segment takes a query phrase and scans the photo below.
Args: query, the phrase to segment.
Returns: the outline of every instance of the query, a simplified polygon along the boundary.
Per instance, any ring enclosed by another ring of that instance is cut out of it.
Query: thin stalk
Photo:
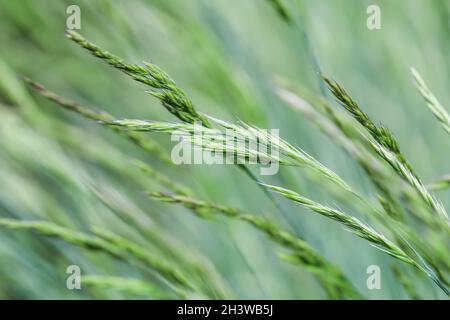
[[[83,106],[76,102],[65,98],[53,92],[48,90],[41,84],[29,78],[24,77],[24,80],[26,84],[37,92],[42,96],[67,110],[74,112],[90,120],[98,122],[114,120],[113,116],[104,111],[96,111]],[[128,132],[117,128],[112,128],[117,132],[126,136],[129,140],[148,152],[154,154],[162,161],[169,164],[173,164],[171,160],[164,149],[156,142],[148,138],[132,132]]]
[[[150,196],[164,202],[177,203],[191,209],[200,209],[218,213],[234,219],[244,221],[252,225],[257,229],[267,235],[270,240],[288,249],[292,250],[297,258],[295,263],[300,264],[307,270],[313,272],[318,278],[320,282],[328,293],[329,297],[334,299],[351,298],[358,298],[359,295],[350,282],[340,270],[321,256],[304,240],[282,229],[273,221],[267,218],[243,212],[239,209],[200,200],[189,197],[158,192],[151,192]]]
[[[411,67],[411,72],[413,76],[415,84],[425,101],[427,106],[436,118],[440,123],[443,129],[450,135],[450,116],[444,107],[440,103],[434,94],[430,90],[421,76],[418,71]]]
[[[330,90],[340,103],[371,135],[374,141],[370,143],[373,148],[384,160],[388,162],[398,175],[408,182],[417,192],[430,209],[442,218],[448,221],[448,216],[444,207],[430,194],[400,150],[397,141],[388,128],[375,125],[368,115],[361,110],[359,106],[338,83],[325,77],[324,79]]]
[[[378,249],[397,259],[415,267],[429,277],[449,296],[449,290],[442,281],[438,279],[436,275],[432,273],[432,271],[424,267],[412,258],[402,249],[383,235],[362,222],[358,219],[343,212],[320,204],[300,195],[297,193],[291,190],[277,186],[267,185],[267,187],[290,200],[291,200],[300,204],[319,214],[336,221],[343,225],[348,230],[357,236],[366,240]]]

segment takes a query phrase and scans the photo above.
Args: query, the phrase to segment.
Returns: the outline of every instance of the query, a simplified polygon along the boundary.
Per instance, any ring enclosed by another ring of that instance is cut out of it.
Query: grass
[[[150,92],[173,114],[185,123],[171,123],[136,120],[116,120],[109,117],[97,119],[101,123],[127,132],[142,131],[169,133],[184,132],[190,142],[203,150],[245,159],[253,158],[261,162],[279,161],[281,165],[296,166],[304,166],[315,171],[351,193],[356,194],[339,176],[302,150],[256,127],[247,124],[237,125],[210,117],[201,116],[194,110],[193,105],[184,93],[166,73],[153,64],[146,64],[146,68],[127,63],[122,59],[105,51],[74,32],[69,32],[68,37],[111,65],[129,75],[134,79],[162,92]],[[411,166],[401,151],[395,138],[386,127],[377,126],[341,86],[334,81],[323,78],[338,101],[372,136],[373,140],[367,140],[372,149],[415,189],[430,209],[440,215],[443,220],[436,220],[446,228],[449,224],[445,209],[428,191],[413,171]],[[431,278],[448,295],[445,279],[439,279],[437,274],[432,271],[417,258],[412,257],[401,248],[382,234],[350,215],[315,202],[289,189],[270,185],[263,185],[289,199],[301,204],[315,212],[340,223],[357,236],[366,240],[376,247],[393,257],[415,267]],[[194,209],[212,209],[233,217],[246,220],[271,235],[272,239],[294,246],[299,245],[294,241],[287,241],[271,228],[269,222],[261,222],[228,208],[204,203],[180,196],[172,197],[161,194],[152,194],[160,200],[172,202],[180,202]],[[245,149],[238,145],[228,145],[224,137],[212,128],[211,121],[224,128],[232,131],[247,141],[255,141],[254,145],[262,144],[274,146],[280,150],[281,157],[259,151],[259,149]],[[52,101],[65,105],[69,103],[48,94],[42,87],[29,80],[25,80]],[[129,245],[128,250],[143,257],[144,253]],[[296,256],[302,251],[296,246]],[[338,274],[337,279],[346,279],[342,275]],[[200,136],[194,134],[200,129]],[[118,239],[114,244],[122,244]],[[84,112],[91,119],[90,113]],[[194,123],[201,120],[200,124]],[[322,267],[327,270],[332,268]]]
[[[195,110],[192,102],[186,95],[165,72],[155,65],[147,62],[142,66],[127,63],[122,59],[100,48],[94,44],[88,41],[75,31],[67,30],[66,36],[87,50],[95,56],[105,61],[115,68],[120,70],[135,80],[144,84],[151,88],[148,93],[160,100],[163,106],[180,120],[189,123],[193,123],[198,121],[209,127],[208,121]]]
[[[413,76],[416,86],[420,93],[423,97],[429,109],[440,123],[443,128],[446,132],[450,134],[450,117],[448,113],[438,100],[430,90],[422,78],[418,71],[411,67],[411,72]]]
[[[433,180],[402,137],[374,119],[381,116],[370,108],[373,101],[382,104],[382,92],[374,90],[362,92],[356,100],[348,93],[362,88],[356,84],[348,91],[337,82],[325,77],[320,79],[320,96],[308,84],[317,82],[317,74],[298,78],[289,71],[295,62],[283,72],[284,58],[277,61],[281,73],[292,74],[274,77],[261,71],[258,58],[270,65],[263,50],[248,51],[242,48],[260,48],[255,38],[238,47],[239,38],[231,37],[234,51],[225,48],[230,30],[209,5],[202,6],[202,14],[210,18],[210,28],[205,28],[188,12],[181,18],[172,7],[156,5],[152,13],[158,15],[166,29],[160,34],[171,33],[179,40],[170,45],[184,47],[181,57],[164,57],[159,51],[169,52],[168,47],[154,48],[155,62],[131,63],[107,51],[74,31],[66,30],[66,37],[89,53],[129,77],[121,80],[71,46],[66,51],[79,55],[70,62],[82,67],[87,64],[96,70],[95,76],[86,77],[91,85],[77,83],[75,75],[68,87],[56,84],[48,76],[23,69],[24,76],[22,83],[0,62],[0,98],[4,132],[1,179],[9,186],[0,196],[0,229],[25,230],[18,235],[12,232],[1,232],[5,243],[0,252],[20,261],[23,242],[28,243],[27,252],[33,252],[35,266],[43,265],[47,271],[68,263],[82,264],[84,290],[77,294],[86,298],[134,297],[156,299],[219,299],[263,297],[350,299],[390,297],[397,292],[412,299],[449,297],[449,223],[444,192],[450,185],[446,176]],[[297,65],[303,68],[312,62],[313,73],[329,70],[327,50],[313,50],[312,46],[320,43],[320,37],[311,37],[302,28],[294,6],[288,1],[269,1],[258,10],[274,16],[278,41],[304,33],[307,60]],[[229,166],[174,166],[169,156],[170,145],[163,136],[182,131],[188,141],[205,152],[230,155],[233,159],[256,160],[257,166],[236,165],[249,179],[233,173]],[[450,117],[417,71],[411,69],[415,84],[426,105],[446,132],[450,132]],[[383,289],[379,296],[365,288],[364,270],[369,263],[383,266]],[[247,96],[256,104],[258,113],[267,114],[267,124],[260,116],[239,121],[238,108],[225,108],[238,99],[243,114],[252,115]],[[0,296],[27,296],[19,289],[11,289],[12,280],[6,275],[1,276]],[[279,161],[280,171],[276,176],[260,178],[254,168]],[[148,96],[128,87],[128,78],[139,83],[163,108],[148,108]],[[224,131],[230,131],[248,143],[250,148],[225,143]],[[51,70],[52,78],[60,79],[78,72],[69,67],[66,74]],[[264,130],[264,126],[281,128],[281,138]],[[205,46],[191,44],[188,30],[196,30],[196,40]],[[274,145],[280,154],[261,150],[258,145]],[[55,296],[71,295],[55,284]],[[337,101],[336,106],[322,89],[326,86]],[[288,55],[301,56],[297,49],[289,45]],[[54,93],[31,77],[57,88]],[[60,250],[61,242],[71,244],[69,251]],[[50,247],[55,249],[55,255],[41,254]],[[62,108],[48,107],[42,97]],[[418,100],[407,88],[407,99]],[[83,119],[89,120],[100,127],[85,125]],[[167,122],[165,110],[176,118]],[[36,240],[34,233],[52,240]],[[92,31],[92,38],[106,39]],[[316,8],[312,2],[301,9]],[[230,84],[235,76],[243,82]],[[400,88],[405,80],[399,78],[396,83]],[[132,8],[146,12],[146,6]],[[115,136],[126,137],[131,145]],[[194,215],[172,214],[188,211]],[[81,116],[81,121],[65,111]],[[113,40],[107,45],[118,49]],[[159,31],[152,29],[149,33],[156,36]]]
[[[307,242],[284,230],[273,221],[267,218],[261,217],[257,215],[246,213],[238,209],[203,201],[189,197],[158,192],[151,192],[150,196],[160,201],[171,203],[178,203],[198,213],[199,209],[203,218],[205,210],[208,212],[215,212],[239,220],[246,222],[267,235],[272,241],[288,249],[291,255],[295,255],[296,259],[292,262],[303,267],[317,276],[320,282],[328,294],[328,298],[333,299],[360,298],[360,295],[339,268],[328,261],[317,253]]]
[[[140,297],[146,297],[150,296],[156,299],[168,299],[173,298],[165,293],[160,291],[158,288],[151,285],[138,279],[133,279],[118,277],[103,276],[93,275],[82,276],[81,280],[83,284],[90,288],[100,290],[98,291],[111,290],[125,292],[133,296]]]
[[[56,237],[75,245],[90,250],[102,251],[116,258],[123,259],[129,261],[128,254],[137,260],[161,274],[166,279],[174,284],[180,290],[179,294],[182,294],[183,290],[191,290],[193,285],[188,281],[186,277],[182,275],[171,266],[166,265],[163,261],[151,255],[144,249],[124,239],[106,232],[97,229],[93,232],[97,235],[91,235],[68,229],[46,221],[21,221],[10,219],[1,219],[0,224],[1,228],[31,230],[43,235],[50,237]]]

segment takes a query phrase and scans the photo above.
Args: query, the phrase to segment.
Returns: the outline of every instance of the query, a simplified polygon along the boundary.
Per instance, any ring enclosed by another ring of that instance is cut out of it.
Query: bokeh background
[[[282,102],[274,92],[274,76],[284,77],[320,95],[320,84],[315,65],[319,65],[322,73],[341,82],[372,118],[388,126],[398,139],[403,151],[423,180],[431,181],[449,172],[450,142],[423,102],[412,83],[409,66],[418,69],[443,105],[449,105],[450,2],[445,0],[354,1],[350,0],[285,0],[295,23],[287,24],[266,0],[192,0],[104,1],[0,0],[0,216],[24,220],[41,219],[79,230],[100,227],[137,242],[156,253],[155,244],[136,230],[136,226],[119,219],[116,210],[124,210],[136,220],[140,228],[155,230],[169,243],[214,272],[233,297],[248,299],[321,299],[326,297],[318,283],[307,271],[279,260],[276,253],[281,250],[252,228],[242,223],[223,218],[206,221],[194,216],[187,209],[150,200],[144,192],[164,189],[133,165],[129,159],[140,159],[173,179],[191,186],[198,198],[212,200],[258,214],[269,213],[288,227],[298,231],[323,255],[340,267],[364,296],[370,299],[408,299],[389,267],[397,262],[344,230],[339,225],[280,198],[280,204],[290,216],[288,224],[262,190],[234,166],[167,166],[108,129],[61,109],[27,89],[19,77],[26,75],[44,84],[53,91],[91,107],[105,110],[117,117],[172,121],[176,120],[140,85],[87,53],[64,36],[68,5],[77,4],[81,9],[81,35],[132,62],[151,61],[168,72],[192,99],[197,109],[218,118],[234,121],[238,119],[266,128],[279,128],[282,137],[304,149],[340,175],[362,194],[374,200],[372,187],[358,165],[309,122]],[[150,279],[155,275],[132,264],[28,232],[0,230],[0,298],[48,299],[53,298],[136,298],[127,292],[86,288],[71,291],[66,288],[67,265],[80,265],[82,273]],[[266,181],[290,187],[322,203],[346,209],[346,204],[322,188],[305,170],[289,168],[272,177],[264,177]],[[444,298],[436,286],[406,268],[424,299]],[[368,291],[366,267],[375,264],[382,269],[382,289]],[[375,3],[381,7],[381,30],[368,30],[366,7]],[[153,135],[170,152],[171,144],[168,135]],[[450,205],[448,192],[438,194],[446,206]]]

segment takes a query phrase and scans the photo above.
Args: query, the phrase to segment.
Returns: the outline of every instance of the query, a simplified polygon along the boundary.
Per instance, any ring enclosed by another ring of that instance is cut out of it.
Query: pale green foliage
[[[197,125],[177,123],[160,122],[131,119],[103,121],[106,125],[123,127],[135,131],[144,131],[183,135],[187,141],[203,150],[237,156],[243,159],[254,159],[260,162],[266,162],[278,161],[281,165],[292,166],[304,166],[317,172],[346,190],[352,192],[351,188],[335,173],[326,167],[313,157],[301,149],[293,146],[281,138],[259,128],[246,124],[237,125],[216,119],[212,120],[224,128],[232,131],[241,141],[248,141],[249,148],[245,148],[237,143],[231,143],[225,132],[221,132],[216,130]],[[273,152],[269,152],[268,148],[258,148],[258,145],[270,146]]]
[[[427,106],[440,123],[445,131],[450,134],[450,116],[448,113],[428,87],[418,71],[411,67],[411,71],[417,88],[423,97],[427,105]]]
[[[127,261],[131,257],[148,267],[154,270],[173,284],[177,294],[186,298],[191,290],[195,292],[199,289],[196,285],[191,283],[186,276],[177,271],[172,265],[168,265],[164,260],[157,256],[153,256],[144,248],[121,237],[101,229],[96,228],[93,230],[96,235],[91,235],[59,226],[53,223],[44,221],[23,221],[11,219],[0,219],[0,227],[11,229],[21,229],[34,231],[45,236],[59,238],[74,245],[90,250],[96,250],[104,252],[114,257]]]
[[[171,297],[156,287],[147,282],[137,279],[126,278],[120,277],[102,276],[96,275],[85,275],[87,276],[82,276],[81,281],[83,285],[94,289],[105,290],[122,291],[135,296],[148,297],[155,299],[170,299]]]
[[[343,212],[320,204],[300,195],[294,191],[281,187],[268,185],[268,187],[287,198],[300,204],[310,209],[315,212],[338,222],[347,228],[351,232],[359,237],[368,241],[377,248],[385,252],[391,256],[415,267],[431,278],[434,281],[448,294],[448,290],[445,283],[441,283],[442,279],[438,279],[436,275],[430,272],[427,267],[422,265],[393,242],[385,237],[385,236],[357,219]]]
[[[140,83],[181,123],[162,121],[118,120],[113,116],[160,119],[161,113],[148,107],[146,99],[101,72],[101,64],[79,67],[86,63],[72,46],[58,42],[61,36],[46,37],[56,29],[48,18],[47,29],[41,27],[45,11],[26,3],[23,7],[35,10],[22,19],[15,4],[5,3],[0,13],[0,26],[15,36],[4,44],[0,64],[0,103],[2,119],[1,183],[5,186],[0,199],[3,214],[1,228],[28,230],[75,245],[60,249],[61,241],[38,240],[27,234],[2,233],[2,271],[13,263],[22,270],[23,280],[10,280],[8,272],[2,272],[0,297],[29,297],[27,289],[39,287],[38,298],[59,285],[34,285],[23,269],[24,264],[34,271],[41,268],[48,279],[58,278],[54,267],[75,255],[99,275],[82,276],[88,291],[81,292],[82,297],[112,297],[175,298],[253,298],[256,292],[262,297],[307,297],[317,294],[307,281],[310,276],[317,280],[320,296],[334,299],[376,297],[356,275],[368,262],[383,265],[404,261],[403,268],[393,266],[394,281],[383,277],[383,297],[395,296],[397,284],[412,298],[435,297],[439,289],[428,279],[432,280],[448,295],[449,277],[449,224],[444,204],[430,191],[448,188],[447,177],[427,186],[418,175],[426,172],[421,164],[437,158],[424,146],[424,159],[412,159],[405,141],[400,151],[399,143],[418,123],[404,112],[394,128],[399,140],[387,128],[368,117],[370,103],[375,101],[383,112],[387,110],[383,84],[396,88],[389,98],[401,104],[402,78],[404,72],[396,61],[404,59],[388,48],[400,46],[383,46],[389,53],[372,62],[389,66],[393,72],[371,72],[364,55],[356,48],[351,36],[341,39],[338,52],[333,41],[317,42],[321,57],[339,78],[354,79],[347,70],[363,73],[372,89],[363,91],[368,113],[336,82],[324,79],[343,108],[336,108],[328,99],[321,79],[321,98],[314,95],[310,79],[315,84],[322,72],[307,34],[311,8],[333,20],[335,15],[351,17],[360,7],[350,5],[338,11],[313,1],[272,0],[260,6],[251,2],[238,7],[255,15],[243,20],[240,11],[229,16],[215,13],[228,6],[226,1],[213,4],[177,1],[128,4],[118,9],[112,4],[104,14],[114,16],[114,37],[98,25],[100,35],[86,31],[112,48],[111,41],[123,41],[114,48],[131,56],[148,54],[162,66],[171,66],[173,78],[154,63],[133,64],[110,53],[72,31],[66,31],[69,38],[95,56]],[[221,152],[265,162],[281,161],[280,175],[268,178],[272,184],[264,184],[245,166],[239,165],[253,181],[241,181],[225,168],[174,167],[164,149],[148,134],[133,131],[165,132],[185,131],[191,142],[205,151]],[[112,128],[139,147],[123,145],[115,149],[115,136],[90,127],[64,113],[47,107],[43,99],[32,99],[14,73],[19,69],[49,84],[58,79],[57,89],[88,103],[76,103],[45,89],[42,85],[26,78],[27,84],[45,98],[85,118]],[[449,134],[449,116],[417,72],[412,70],[417,86],[428,107]],[[252,142],[277,146],[279,156],[254,148],[250,150],[226,145],[221,133],[227,129]],[[274,92],[302,115],[294,117],[269,91],[275,89],[265,82],[277,73],[295,77],[294,83],[309,86],[299,92],[284,84],[277,86]],[[327,217],[364,240],[358,243],[365,252],[348,249],[347,237],[339,238],[341,229],[324,221]],[[182,204],[198,217],[171,215],[186,210],[162,205],[158,201]],[[223,121],[197,111],[204,109],[222,119],[244,116],[245,122]],[[283,140],[259,128],[280,125]],[[429,39],[429,28],[416,28],[417,40]],[[352,23],[335,23],[330,36],[341,31]],[[266,32],[262,47],[254,37],[256,29]],[[383,33],[385,41],[398,41],[398,32]],[[308,122],[317,126],[329,141],[320,140]],[[189,95],[174,82],[175,78],[188,83]],[[41,254],[41,244],[56,249],[54,254]],[[261,13],[270,30],[249,23],[257,23]],[[296,212],[312,211],[326,218],[302,216]],[[96,5],[85,1],[82,12],[88,14]],[[444,4],[421,4],[435,10],[445,10]],[[313,37],[326,35],[326,29],[311,29]],[[281,260],[272,258],[272,249],[282,249]],[[103,112],[90,107],[98,97]],[[150,192],[154,201],[145,196],[144,191],[157,189],[165,192]],[[132,11],[136,21],[120,20]],[[257,189],[276,191],[269,198]],[[255,241],[260,232],[270,241]],[[436,59],[444,50],[436,45]],[[243,232],[238,221],[250,225]],[[192,135],[196,129],[204,134],[199,138]],[[336,147],[345,150],[344,162]],[[369,244],[390,255],[378,254]],[[243,209],[221,204],[231,202]],[[34,241],[16,241],[20,236]],[[59,288],[57,294],[71,295]],[[17,49],[29,41],[26,50]],[[310,74],[309,62],[317,74]],[[296,289],[295,281],[306,287]],[[305,271],[285,264],[285,260]],[[3,21],[16,21],[12,27]],[[219,213],[228,219],[215,219]]]
[[[326,291],[328,292],[329,298],[335,299],[350,298],[356,298],[360,296],[353,287],[353,286],[339,268],[328,261],[314,250],[307,242],[284,230],[273,221],[267,218],[262,217],[244,212],[238,209],[203,201],[189,197],[158,192],[154,192],[150,194],[152,197],[161,201],[172,203],[179,203],[195,211],[201,210],[211,212],[216,212],[235,219],[247,222],[265,234],[274,242],[291,251],[296,258],[289,262],[300,265],[316,275]]]
[[[99,122],[112,120],[115,118],[104,111],[95,111],[86,107],[82,106],[76,102],[60,96],[53,92],[47,90],[44,86],[29,78],[24,78],[24,80],[31,88],[35,90],[41,95],[49,100],[66,109],[75,112],[88,119]],[[162,147],[152,140],[147,137],[141,136],[135,133],[123,131],[118,131],[125,135],[134,143],[145,150],[153,153],[159,157],[163,161],[167,163],[171,163],[171,159],[162,148]]]
[[[198,120],[207,126],[209,121],[197,113],[191,101],[186,95],[165,72],[155,65],[147,62],[142,66],[135,64],[128,64],[122,59],[102,49],[85,39],[79,34],[73,31],[67,30],[67,37],[80,45],[97,57],[105,61],[112,66],[122,71],[133,78],[133,79],[150,87],[149,93],[159,99],[164,107],[171,113],[181,120],[189,123],[193,123]]]

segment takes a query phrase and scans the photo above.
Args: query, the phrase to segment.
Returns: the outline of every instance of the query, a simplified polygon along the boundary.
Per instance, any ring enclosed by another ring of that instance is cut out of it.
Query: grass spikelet
[[[373,140],[369,140],[374,150],[387,162],[394,168],[397,173],[402,177],[415,189],[426,204],[431,209],[439,215],[444,220],[448,228],[448,216],[446,211],[442,204],[432,195],[429,192],[425,186],[403,163],[399,161],[395,154],[377,142]]]
[[[365,148],[363,148],[359,142],[360,135],[356,136],[349,124],[341,120],[331,109],[327,102],[322,99],[309,97],[317,104],[329,106],[325,110],[330,120],[315,109],[310,103],[291,91],[283,88],[277,88],[276,93],[290,106],[296,111],[300,112],[315,124],[331,139],[340,146],[353,158],[358,162],[381,195],[378,195],[378,199],[383,208],[388,215],[398,218],[402,218],[402,214],[398,209],[398,204],[386,184],[388,177],[371,153],[367,152]],[[284,80],[279,80],[282,84],[292,86]]]
[[[134,79],[152,88],[149,93],[158,98],[166,109],[182,121],[188,123],[194,123],[199,122],[205,127],[210,128],[211,126],[207,118],[199,114],[195,109],[193,104],[181,88],[179,88],[166,72],[154,64],[148,63],[144,63],[145,67],[134,64],[127,63],[122,59],[102,49],[96,45],[88,41],[78,33],[67,29],[66,34],[67,37],[83,47],[97,57],[105,61],[112,66],[120,70]],[[264,193],[283,215],[287,215],[275,200],[272,195],[260,182],[262,182],[252,172],[247,166],[239,164],[238,167],[252,180],[257,183]],[[341,186],[347,187],[345,184]]]
[[[363,112],[359,106],[337,82],[325,77],[323,78],[330,90],[337,100],[353,117],[356,120],[365,128],[378,143],[394,153],[402,164],[406,167],[414,174],[412,168],[400,150],[397,141],[388,128],[382,126],[378,126],[371,120],[367,114]]]
[[[115,246],[100,238],[59,226],[53,223],[44,221],[23,221],[11,219],[0,219],[0,226],[9,229],[24,229],[33,231],[45,236],[59,238],[69,243],[91,250],[98,250],[103,251],[113,256],[117,257],[121,256],[120,250]]]
[[[259,128],[245,123],[237,125],[210,117],[215,122],[227,129],[231,129],[236,133],[247,139],[257,139],[257,142],[268,146],[275,147],[286,159],[285,164],[290,165],[305,166],[319,173],[344,189],[352,193],[353,192],[350,186],[341,178],[335,173],[326,167],[313,157],[299,147],[294,147],[286,141],[281,138]]]
[[[28,86],[47,99],[66,109],[76,113],[88,119],[101,123],[104,121],[108,121],[115,120],[113,116],[104,111],[96,111],[83,106],[76,102],[65,98],[55,93],[48,90],[41,84],[29,78],[24,77],[24,81]],[[154,154],[162,161],[166,163],[172,163],[170,158],[162,147],[156,142],[140,135],[135,133],[122,130],[112,127],[113,130],[126,136],[131,141],[146,151]]]
[[[427,106],[436,118],[440,123],[444,130],[450,135],[450,116],[448,113],[428,87],[423,79],[417,70],[411,67],[411,72],[413,76],[414,82],[417,88],[421,94],[425,101]]]
[[[177,292],[182,295],[184,290],[193,290],[194,288],[184,276],[180,274],[170,266],[166,265],[165,262],[156,257],[151,256],[138,246],[120,237],[108,232],[95,229],[97,236],[90,235],[59,226],[53,223],[44,221],[23,221],[11,219],[0,219],[0,227],[11,229],[15,229],[32,230],[42,235],[61,239],[67,242],[85,249],[102,251],[112,256],[123,260],[128,261],[130,255],[141,261],[147,266],[154,270],[164,278],[180,287]]]
[[[116,247],[127,252],[131,255],[144,263],[171,281],[187,289],[195,289],[195,286],[191,284],[187,277],[182,274],[157,257],[150,254],[143,248],[139,245],[130,241],[111,232],[97,228],[93,228],[94,234],[104,240]]]
[[[150,87],[149,93],[159,99],[164,107],[171,113],[181,120],[188,123],[201,122],[204,126],[209,126],[208,120],[199,114],[195,109],[192,102],[183,91],[175,83],[170,76],[157,66],[147,62],[142,66],[135,64],[131,64],[88,41],[78,33],[67,29],[66,33],[67,37],[87,50],[95,56],[103,60],[115,68],[120,70],[135,80],[144,84]]]
[[[142,161],[138,160],[132,160],[132,163],[137,167],[145,174],[149,177],[154,179],[158,182],[163,186],[176,193],[182,195],[188,196],[193,193],[189,188],[179,183],[178,183],[157,171],[147,164]]]
[[[83,38],[79,33],[67,29],[66,34],[67,37],[83,47],[97,57],[105,61],[112,66],[120,70],[134,79],[150,87],[149,93],[159,99],[163,106],[180,120],[187,123],[194,123],[199,122],[204,126],[209,128],[211,126],[207,118],[199,114],[194,107],[192,102],[182,89],[178,87],[168,74],[156,65],[146,62],[144,67],[136,64],[131,64],[127,63],[122,59],[104,50]],[[239,168],[244,171],[248,177],[257,183],[260,182],[254,174],[244,165],[238,165]],[[267,190],[260,185],[263,191],[280,211],[284,211],[275,201]]]
[[[393,257],[406,262],[415,266],[415,262],[393,243],[385,237],[374,230],[357,219],[338,210],[324,206],[298,194],[291,190],[276,186],[268,185],[266,186],[287,198],[304,206],[319,214],[329,218],[338,222],[344,226],[350,231],[359,237],[367,240],[377,247],[381,248]]]
[[[387,128],[380,126],[376,126],[368,116],[362,111],[358,105],[336,81],[324,78],[330,90],[337,99],[340,104],[369,132],[373,139],[370,143],[374,150],[405,180],[415,189],[430,209],[448,221],[448,216],[444,207],[431,195],[415,173],[400,150],[397,142],[395,138]]]
[[[162,257],[167,260],[167,264],[177,266],[185,274],[189,274],[190,281],[195,281],[203,286],[208,297],[215,298],[231,298],[232,294],[222,278],[217,272],[213,266],[209,264],[207,258],[196,252],[194,256],[187,255],[186,247],[181,243],[173,241],[169,235],[165,235],[155,226],[149,227],[145,227],[133,211],[123,206],[111,197],[100,191],[93,188],[93,190],[102,202],[107,207],[121,220],[130,228],[142,236],[142,238],[152,244],[151,249],[146,248],[147,251],[156,249],[154,254]]]
[[[91,275],[81,276],[81,281],[82,285],[93,289],[110,290],[123,292],[130,295],[145,297],[155,299],[169,299],[174,297],[162,291],[158,287],[154,286],[147,282],[138,279],[110,276]]]
[[[428,268],[423,266],[410,256],[402,249],[383,235],[369,226],[365,224],[358,219],[338,210],[322,205],[302,196],[291,190],[276,186],[267,185],[267,187],[283,196],[308,208],[315,212],[338,222],[347,228],[346,229],[358,236],[370,242],[375,247],[380,250],[397,259],[415,267],[429,277],[448,295],[449,291],[444,282],[439,279],[437,275],[433,273]]]
[[[252,225],[257,229],[267,235],[269,239],[287,249],[291,250],[297,259],[291,260],[287,259],[289,262],[300,265],[317,276],[319,280],[332,299],[353,298],[359,297],[358,293],[339,268],[333,265],[320,255],[304,240],[290,233],[285,231],[273,221],[267,218],[243,212],[240,209],[234,208],[179,195],[174,195],[161,192],[151,192],[150,196],[160,201],[180,204],[190,209],[197,210],[206,210],[224,215],[239,220],[244,221]]]
[[[224,128],[233,130],[243,140],[256,142],[252,145],[262,144],[279,150],[280,155],[250,148],[240,148],[239,145],[227,143],[226,137],[221,133],[216,130],[195,125],[185,124],[125,119],[123,120],[104,121],[106,125],[124,127],[130,130],[168,133],[183,132],[190,143],[207,151],[212,151],[229,155],[230,154],[237,156],[243,159],[255,159],[261,162],[267,162],[278,161],[281,165],[294,166],[305,166],[319,173],[330,181],[338,185],[349,192],[354,193],[349,185],[335,173],[327,168],[313,157],[301,149],[293,146],[282,139],[274,136],[256,127],[244,124],[240,126],[216,119],[213,120],[218,123]],[[197,132],[202,135],[193,135]]]

